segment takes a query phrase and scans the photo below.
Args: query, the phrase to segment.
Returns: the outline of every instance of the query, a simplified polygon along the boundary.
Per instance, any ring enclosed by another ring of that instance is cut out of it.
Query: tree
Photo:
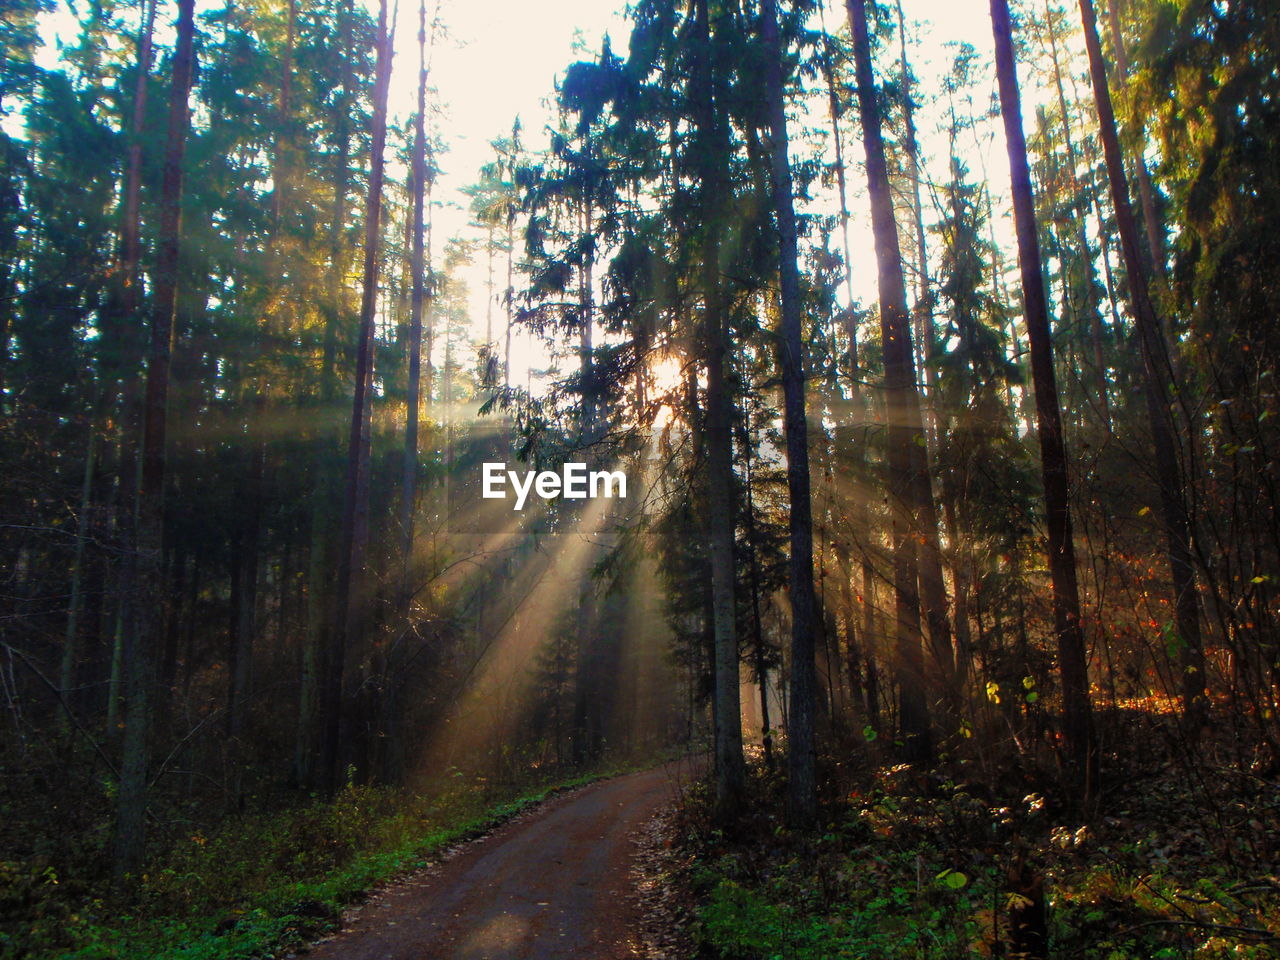
[[[1070,762],[1077,774],[1083,777],[1083,793],[1087,800],[1096,788],[1096,753],[1094,747],[1085,650],[1071,525],[1066,454],[1052,354],[1051,339],[1021,109],[1008,0],[990,0],[1001,108],[1012,179],[1012,190],[1023,293],[1023,309],[1030,346],[1047,522],[1049,559],[1053,588],[1054,627],[1057,641],[1064,716],[1063,728]]]
[[[722,49],[722,38],[711,31],[708,0],[695,0],[693,29],[697,44],[694,65],[695,168],[700,186],[699,208],[704,234],[700,255],[702,314],[700,336],[706,373],[704,432],[707,459],[708,533],[710,544],[711,606],[715,643],[715,744],[717,803],[722,819],[732,819],[742,802],[745,782],[740,719],[738,638],[736,633],[732,443],[726,363],[730,346],[727,310],[721,286],[721,232],[724,228],[725,197],[721,188],[722,171],[729,154],[728,132],[722,106],[726,85],[714,58]]]
[[[784,94],[784,48],[779,38],[776,8],[773,0],[764,0],[761,12],[761,37],[763,45],[773,194],[778,235],[781,314],[781,363],[784,398],[784,417],[787,448],[790,540],[789,592],[791,603],[791,699],[788,756],[789,814],[797,825],[809,828],[817,817],[814,723],[816,678],[814,641],[813,535],[810,499],[808,433],[805,405],[804,347],[802,342],[797,240]]]
[[[127,628],[135,631],[126,650],[127,704],[115,838],[115,870],[121,876],[136,869],[144,851],[151,692],[157,649],[164,626],[164,579],[162,566],[166,437],[170,367],[177,307],[183,161],[190,122],[189,97],[194,69],[194,0],[179,0],[178,37],[172,68],[155,286],[151,316],[144,413],[141,482],[137,502],[137,578],[132,582],[137,592],[124,601],[134,607]]]
[[[419,69],[416,113],[414,117],[412,156],[412,250],[410,269],[412,279],[411,314],[408,341],[408,391],[406,399],[406,422],[400,512],[400,523],[402,530],[402,608],[406,614],[411,597],[410,580],[414,539],[414,515],[418,469],[418,439],[420,408],[423,314],[427,307],[427,272],[429,268],[424,256],[424,206],[428,183],[434,172],[428,170],[425,122],[428,59],[426,0],[420,0],[418,40],[419,50]]]
[[[900,725],[909,758],[926,761],[933,753],[925,676],[919,586],[924,583],[917,537],[936,551],[937,530],[933,512],[916,380],[903,268],[893,207],[871,59],[870,37],[865,0],[846,0],[856,64],[858,105],[861,117],[876,255],[887,417],[888,484],[893,514],[892,544],[900,695]],[[936,656],[949,659],[951,655],[945,608],[931,607],[930,632]],[[930,586],[941,588],[940,578]]]
[[[369,532],[368,481],[372,420],[374,341],[374,320],[380,264],[379,248],[387,116],[387,101],[391,71],[393,25],[388,25],[386,0],[381,0],[379,8],[369,183],[365,225],[363,286],[358,332],[355,386],[347,454],[348,460],[338,564],[337,602],[325,689],[325,721],[324,772],[331,791],[340,785],[340,747],[344,662],[347,649],[361,634],[371,587],[365,566]]]
[[[1092,1],[1079,1],[1111,194],[1143,361],[1146,397],[1152,435],[1171,582],[1174,596],[1177,639],[1181,652],[1181,685],[1184,717],[1195,732],[1205,721],[1205,667],[1194,569],[1192,561],[1191,530],[1176,439],[1176,423],[1170,403],[1172,369],[1166,347],[1166,339],[1154,308],[1144,265],[1139,252],[1137,227],[1129,199],[1130,195]]]

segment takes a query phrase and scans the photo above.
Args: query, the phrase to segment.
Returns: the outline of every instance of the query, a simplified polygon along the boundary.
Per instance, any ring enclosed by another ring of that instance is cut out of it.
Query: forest
[[[679,758],[687,774],[646,830],[646,958],[983,958],[1280,958],[1280,7],[1269,0],[640,0],[587,24],[568,0],[528,16],[582,29],[533,110],[482,130],[436,74],[451,57],[469,58],[471,94],[502,106],[517,70],[456,33],[467,12],[442,0],[2,0],[0,46],[0,958],[282,957],[341,927],[350,904],[486,834]],[[490,500],[497,463],[518,491],[527,470],[563,475],[562,491]],[[533,944],[529,953],[464,947],[378,956],[614,957]],[[518,3],[475,4],[499,33]],[[619,485],[570,494],[572,470]]]

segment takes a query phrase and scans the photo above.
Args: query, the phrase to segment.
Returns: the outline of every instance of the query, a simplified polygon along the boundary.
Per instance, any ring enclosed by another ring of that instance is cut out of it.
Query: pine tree
[[[1077,775],[1083,777],[1083,793],[1087,799],[1096,788],[1097,759],[1093,739],[1084,636],[1082,627],[1069,505],[1067,462],[1053,361],[1049,323],[1021,111],[1008,0],[990,0],[1001,107],[1012,179],[1012,190],[1023,293],[1023,308],[1030,347],[1047,521],[1049,562],[1053,586],[1054,627],[1057,640],[1064,715],[1063,727],[1069,758]]]
[[[194,70],[194,0],[180,0],[176,49],[172,68],[160,216],[160,230],[150,327],[143,429],[141,482],[137,501],[135,594],[124,601],[134,606],[125,628],[132,631],[125,658],[127,710],[122,755],[115,838],[115,869],[118,877],[136,870],[144,852],[152,686],[164,617],[163,539],[167,418],[170,368],[177,306],[183,163],[190,121],[189,97]]]

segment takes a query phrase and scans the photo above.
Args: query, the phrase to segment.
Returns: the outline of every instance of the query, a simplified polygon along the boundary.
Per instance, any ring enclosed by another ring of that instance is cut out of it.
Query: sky
[[[522,143],[533,149],[546,143],[543,132],[554,116],[553,97],[557,74],[585,53],[575,51],[575,42],[589,51],[598,50],[606,32],[622,44],[629,32],[619,5],[606,0],[554,0],[542,4],[509,0],[439,0],[439,18],[445,27],[432,54],[429,82],[436,88],[441,109],[435,128],[448,148],[439,161],[442,168],[433,196],[440,204],[433,216],[433,232],[440,237],[480,237],[479,232],[469,227],[468,199],[462,191],[478,179],[480,168],[495,158],[489,141],[509,135],[515,117],[522,119]],[[391,110],[407,116],[415,108],[417,65],[417,5],[409,18],[402,7],[393,85]],[[481,257],[465,275],[471,294],[473,329],[482,341],[486,301],[486,265]],[[513,345],[512,382],[525,383],[528,366],[545,367],[543,352],[518,335]]]
[[[431,80],[443,109],[436,126],[448,147],[435,195],[441,205],[435,214],[436,236],[480,236],[469,225],[463,188],[477,180],[480,167],[494,158],[488,142],[509,133],[514,117],[521,117],[525,146],[535,148],[546,141],[542,131],[553,122],[555,81],[568,65],[597,51],[606,32],[617,55],[625,55],[630,32],[621,4],[605,0],[549,0],[537,4],[508,0],[440,0],[439,15],[448,30],[433,54]],[[991,50],[992,40],[987,0],[902,0],[910,31],[913,21],[920,25],[909,53],[913,71],[920,79],[919,99],[938,93],[940,77],[949,70],[956,42],[967,42],[983,53]],[[415,10],[407,18],[402,7],[392,109],[406,115],[413,109],[417,63]],[[986,168],[999,197],[1008,179],[1003,140],[999,137],[969,159],[974,178]],[[853,260],[870,265],[873,254],[869,225],[860,201],[851,202]],[[474,327],[482,340],[485,309],[485,265],[481,260],[465,273],[471,290]],[[545,366],[543,351],[518,337],[513,353],[513,382],[523,383],[528,365]],[[854,269],[854,295],[866,301],[875,296],[873,268]],[[843,133],[847,160],[861,163],[857,124],[846,123]],[[919,132],[927,154],[945,151],[945,143],[924,118]],[[831,3],[825,15],[829,30],[847,30],[844,4]],[[822,116],[809,121],[826,128]]]
[[[479,231],[470,227],[464,188],[478,179],[480,167],[494,158],[489,141],[509,134],[514,118],[520,116],[525,147],[535,149],[546,142],[545,130],[554,118],[553,98],[556,78],[571,63],[597,52],[607,32],[615,52],[624,56],[630,31],[620,2],[609,0],[427,0],[443,25],[433,48],[430,78],[438,103],[434,126],[446,145],[435,193],[434,234],[437,255],[448,237],[479,238]],[[919,24],[909,50],[912,67],[920,82],[917,99],[928,100],[939,91],[939,80],[949,67],[957,41],[972,43],[989,69],[992,43],[987,0],[902,0],[909,26]],[[416,104],[417,52],[417,3],[401,0],[390,103],[392,114],[403,120]],[[874,270],[855,267],[871,263],[872,247],[862,200],[851,198],[855,296],[867,301],[874,297]],[[987,172],[998,202],[1009,182],[1002,138],[997,136],[967,157],[974,179]],[[77,26],[62,0],[44,22],[48,43],[40,58],[44,66],[57,66],[57,35],[70,42]],[[486,271],[482,256],[465,274],[471,293],[473,324],[478,339],[483,339]],[[529,365],[545,366],[541,351],[517,336],[512,380],[520,384]],[[861,155],[856,124],[847,120],[843,134],[851,184],[858,186]],[[924,110],[918,120],[924,152],[945,160],[945,143]],[[831,31],[847,29],[843,5],[831,1],[824,20]],[[168,37],[175,6],[162,0],[160,26],[162,41]],[[197,10],[219,8],[225,0],[198,0]],[[808,118],[814,127],[826,127],[821,115]],[[1009,224],[996,224],[1001,235],[1011,235]],[[833,196],[815,205],[832,207]],[[358,0],[375,10],[376,0]],[[829,143],[823,153],[830,159]]]

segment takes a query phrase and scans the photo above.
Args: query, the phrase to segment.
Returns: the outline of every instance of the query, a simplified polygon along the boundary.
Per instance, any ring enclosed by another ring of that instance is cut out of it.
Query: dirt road
[[[669,766],[598,783],[550,801],[528,817],[523,817],[470,844],[459,854],[416,878],[379,890],[336,936],[317,945],[309,955],[314,960],[627,960],[643,956],[636,931],[640,913],[633,897],[630,868],[634,852],[633,835],[689,778],[688,766]]]

